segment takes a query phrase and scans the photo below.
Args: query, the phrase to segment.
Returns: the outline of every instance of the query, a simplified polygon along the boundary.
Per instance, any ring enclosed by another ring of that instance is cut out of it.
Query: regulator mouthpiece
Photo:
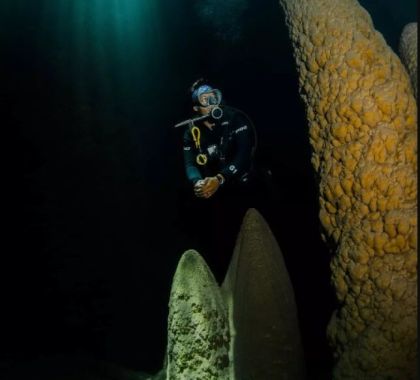
[[[211,110],[211,117],[216,120],[221,119],[223,116],[223,111],[218,105]]]

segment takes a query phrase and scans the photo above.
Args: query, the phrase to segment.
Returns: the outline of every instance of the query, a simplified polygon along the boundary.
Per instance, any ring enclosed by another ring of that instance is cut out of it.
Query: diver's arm
[[[184,155],[184,163],[186,175],[189,181],[194,185],[203,178],[196,164],[195,157],[193,149],[193,143],[189,135],[190,135],[188,129],[184,135],[183,151]]]
[[[204,180],[200,172],[200,171],[196,165],[196,158],[195,151],[193,148],[193,142],[190,135],[188,130],[184,135],[184,143],[183,147],[185,168],[187,177],[190,182],[194,187],[194,192],[197,197],[202,198],[209,198],[215,193],[219,186],[219,180],[215,177],[206,177]],[[214,179],[216,179],[216,184]]]
[[[239,123],[237,127],[233,131],[233,138],[237,148],[234,156],[222,169],[220,173],[224,178],[227,183],[233,178],[242,176],[250,166],[252,158],[253,140],[253,131],[250,123],[246,121],[247,120],[242,118],[243,122]]]

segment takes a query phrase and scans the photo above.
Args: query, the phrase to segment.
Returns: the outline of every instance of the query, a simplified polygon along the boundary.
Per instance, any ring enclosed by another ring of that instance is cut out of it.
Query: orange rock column
[[[299,76],[299,91],[306,107],[312,153],[312,163],[319,179],[320,220],[323,227],[324,238],[332,247],[332,279],[340,305],[332,317],[328,331],[336,360],[334,379],[412,379],[416,378],[417,331],[417,109],[407,73],[396,54],[389,48],[380,33],[375,30],[369,15],[355,0],[280,0],[289,29]]]

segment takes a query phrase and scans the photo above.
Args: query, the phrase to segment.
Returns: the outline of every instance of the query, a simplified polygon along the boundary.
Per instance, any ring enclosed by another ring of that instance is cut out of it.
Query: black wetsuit
[[[222,187],[238,186],[252,180],[253,160],[253,152],[255,148],[256,141],[254,128],[251,121],[241,111],[227,107],[223,107],[223,118],[213,121],[215,124],[211,130],[201,122],[197,122],[195,126],[199,128],[200,132],[200,149],[197,147],[192,135],[191,130],[187,128],[184,134],[184,159],[186,174],[189,181],[194,185],[197,181],[206,177],[212,177],[219,173],[222,174],[226,182]],[[204,165],[199,165],[196,160],[199,153],[207,155],[207,163]]]
[[[183,208],[186,217],[185,230],[191,238],[191,247],[196,249],[202,254],[209,265],[218,281],[222,281],[232,255],[235,241],[243,218],[247,209],[251,207],[259,208],[257,200],[261,198],[258,183],[253,173],[253,155],[256,143],[255,131],[251,121],[242,112],[224,106],[222,119],[215,121],[215,125],[211,130],[200,122],[195,123],[200,130],[200,144],[201,150],[197,148],[189,127],[184,134],[184,163],[190,191]],[[198,180],[217,175],[219,172],[226,179],[213,196],[207,199],[194,197],[193,192],[193,186]],[[199,165],[195,160],[200,152],[208,157],[206,165]]]

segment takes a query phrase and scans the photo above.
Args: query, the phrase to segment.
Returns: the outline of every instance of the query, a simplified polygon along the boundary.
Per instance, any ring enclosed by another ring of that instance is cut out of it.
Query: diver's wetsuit
[[[235,186],[246,183],[251,180],[253,162],[253,152],[255,145],[255,132],[251,122],[242,112],[224,106],[222,118],[214,121],[215,125],[211,130],[202,123],[204,122],[199,122],[195,125],[200,129],[200,149],[197,148],[190,130],[186,130],[184,136],[184,159],[186,174],[189,181],[194,185],[197,181],[206,177],[212,177],[219,173],[222,174],[226,182],[220,188]],[[207,155],[207,163],[201,166],[197,163],[196,158],[199,153]]]
[[[213,196],[208,199],[189,197],[184,209],[187,219],[186,223],[188,231],[194,241],[194,246],[204,257],[219,282],[223,280],[233,251],[234,245],[242,220],[247,209],[251,207],[257,207],[256,202],[260,198],[253,173],[253,152],[256,142],[255,132],[251,121],[241,111],[223,107],[224,114],[222,118],[215,121],[215,125],[211,130],[199,122],[195,125],[200,128],[200,140],[201,152],[207,156],[207,164],[201,166],[196,161],[196,157],[200,152],[197,148],[190,130],[186,130],[184,136],[184,160],[186,173],[192,193],[193,186],[198,180],[214,176],[220,173],[226,179]]]

